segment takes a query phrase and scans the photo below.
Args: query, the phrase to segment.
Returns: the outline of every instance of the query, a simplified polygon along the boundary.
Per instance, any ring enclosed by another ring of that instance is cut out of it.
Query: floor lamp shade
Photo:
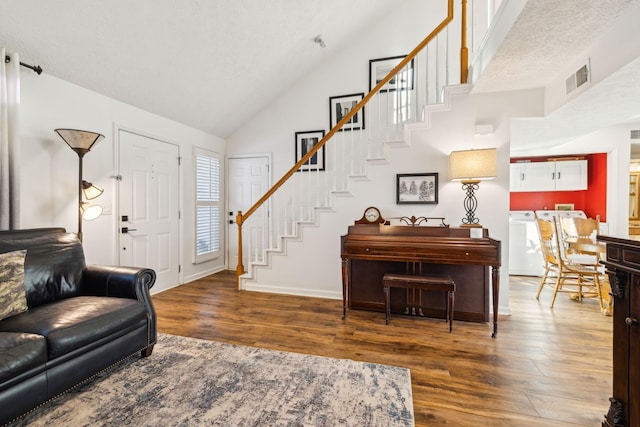
[[[78,230],[77,234],[80,241],[82,241],[82,219],[94,219],[101,214],[102,208],[98,206],[92,206],[83,202],[82,197],[84,191],[91,195],[91,199],[97,197],[104,191],[100,188],[95,186],[83,180],[83,156],[88,153],[95,144],[105,137],[101,134],[89,131],[59,128],[54,130],[69,146],[78,156],[79,160],[78,181]]]
[[[102,213],[102,207],[98,205],[92,205],[86,202],[81,202],[81,213],[82,219],[89,221],[93,220],[99,217]]]
[[[496,177],[497,163],[497,150],[493,148],[491,149],[486,149],[455,151],[450,154],[449,161],[449,176],[452,181],[462,181],[462,190],[466,193],[464,204],[466,215],[462,220],[462,226],[469,227],[482,227],[475,215],[475,211],[478,205],[477,199],[474,192],[479,189],[479,184],[481,180],[488,180]]]
[[[90,200],[94,199],[100,196],[104,191],[104,189],[84,180],[82,182],[83,193],[85,199]]]
[[[105,137],[98,133],[88,131],[73,129],[55,129],[55,132],[69,145],[71,149],[79,153],[85,154],[91,149],[93,145],[103,139]]]

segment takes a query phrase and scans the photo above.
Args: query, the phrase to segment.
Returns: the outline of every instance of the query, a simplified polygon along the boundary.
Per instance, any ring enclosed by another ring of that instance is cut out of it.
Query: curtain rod
[[[38,65],[39,66],[34,66],[21,62],[20,61],[20,65],[30,69],[37,73],[39,75],[42,73],[43,69]],[[11,60],[12,59],[8,56],[5,56],[5,63],[9,63]]]

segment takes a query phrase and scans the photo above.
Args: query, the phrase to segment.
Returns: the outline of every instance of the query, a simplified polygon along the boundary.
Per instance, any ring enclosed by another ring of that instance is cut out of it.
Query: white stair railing
[[[454,77],[449,73],[448,65],[451,49],[449,41],[450,22],[453,18],[453,0],[448,0],[449,10],[447,17],[422,44],[411,53],[415,56],[391,76],[387,75],[380,81],[388,80],[371,97],[358,113],[364,122],[364,129],[331,129],[332,135],[314,157],[310,157],[294,174],[291,169],[272,190],[270,197],[250,209],[245,218],[240,211],[237,218],[240,242],[239,260],[237,271],[239,280],[252,278],[254,267],[268,264],[269,252],[286,250],[285,239],[299,238],[302,224],[315,224],[318,211],[332,209],[334,197],[349,193],[351,180],[367,176],[367,165],[384,159],[387,146],[404,142],[405,124],[424,120],[425,106],[443,103],[444,88],[453,84],[465,83],[466,71]],[[502,0],[485,0],[487,8],[495,8]],[[461,0],[463,18],[466,14],[466,0]],[[482,2],[475,2],[472,13],[476,13],[476,5]]]
[[[254,267],[268,264],[269,252],[285,250],[285,239],[299,238],[302,224],[315,224],[318,211],[332,209],[334,197],[344,194],[349,194],[352,180],[367,177],[367,164],[384,160],[386,145],[404,143],[404,125],[422,120],[425,105],[441,102],[443,88],[450,83],[446,62],[447,30],[428,44],[374,95],[358,114],[358,123],[364,119],[364,128],[350,124],[333,135],[316,155],[311,158],[244,222],[243,245],[245,249],[243,263],[248,268],[242,278],[252,278]]]

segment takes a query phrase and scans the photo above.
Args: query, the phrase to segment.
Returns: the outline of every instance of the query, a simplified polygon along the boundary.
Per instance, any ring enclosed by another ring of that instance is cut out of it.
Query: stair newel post
[[[461,0],[461,40],[460,63],[460,78],[461,84],[466,84],[468,79],[468,59],[467,36],[467,0]]]
[[[242,211],[238,211],[236,218],[236,223],[238,227],[238,258],[236,270],[237,286],[238,290],[240,282],[238,278],[245,273],[243,262],[243,248],[242,227],[244,220],[242,215]]]

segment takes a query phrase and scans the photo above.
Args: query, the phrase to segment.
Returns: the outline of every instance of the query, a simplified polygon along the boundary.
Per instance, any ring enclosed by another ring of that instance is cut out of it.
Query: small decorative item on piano
[[[355,221],[354,223],[355,225],[370,224],[386,224],[388,223],[382,216],[378,208],[372,206],[366,208],[361,219]]]
[[[441,227],[449,227],[449,224],[444,223],[444,217],[426,217],[422,216],[418,217],[413,216],[409,217],[403,216],[404,217],[392,218],[394,219],[398,219],[399,221],[411,226],[418,226],[422,224],[426,225],[431,220],[439,220],[438,224],[432,226]]]

